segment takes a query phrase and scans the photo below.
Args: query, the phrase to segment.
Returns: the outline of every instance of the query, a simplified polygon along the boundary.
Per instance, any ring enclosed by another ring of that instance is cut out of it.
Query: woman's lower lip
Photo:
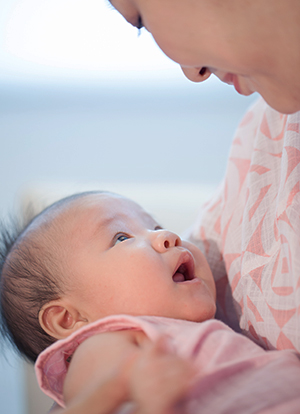
[[[243,94],[241,90],[241,89],[238,78],[239,77],[235,76],[233,78],[233,84],[235,89],[239,94]]]

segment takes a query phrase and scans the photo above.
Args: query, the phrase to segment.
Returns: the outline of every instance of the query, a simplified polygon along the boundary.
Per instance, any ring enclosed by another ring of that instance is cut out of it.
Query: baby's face
[[[285,12],[289,7],[278,0],[261,1],[259,0],[250,2],[237,0],[216,1],[198,0],[109,0],[112,4],[125,18],[128,22],[138,27],[142,25],[152,34],[154,39],[165,54],[181,65],[186,76],[193,81],[199,82],[208,78],[211,73],[215,74],[221,81],[233,85],[238,92],[244,95],[249,95],[255,91],[259,92],[268,103],[278,111],[286,113],[295,112],[300,109],[300,83],[298,73],[299,60],[293,50],[298,50],[299,39],[296,32],[288,38],[288,31],[282,18],[282,7]],[[297,14],[291,10],[291,15],[287,17],[290,22],[289,27],[298,27]],[[199,73],[202,67],[208,68],[205,72]]]
[[[89,322],[114,314],[149,315],[170,317],[195,321],[201,321],[215,317],[215,286],[212,274],[205,258],[201,251],[193,245],[180,239],[177,235],[161,228],[155,220],[138,205],[127,199],[116,195],[104,194],[94,194],[86,197],[69,208],[64,219],[67,223],[68,233],[66,240],[68,244],[68,260],[70,292],[67,299],[76,304],[81,315]]]

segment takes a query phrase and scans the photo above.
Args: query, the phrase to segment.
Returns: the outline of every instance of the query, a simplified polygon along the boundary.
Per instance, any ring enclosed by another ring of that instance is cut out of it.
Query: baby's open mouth
[[[181,256],[179,261],[176,267],[176,269],[172,277],[173,281],[177,283],[185,282],[186,281],[195,279],[194,270],[194,263],[193,259],[189,253],[188,252],[184,252]]]

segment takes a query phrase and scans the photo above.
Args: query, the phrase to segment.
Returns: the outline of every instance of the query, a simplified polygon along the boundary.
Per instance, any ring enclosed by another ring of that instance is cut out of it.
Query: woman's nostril
[[[165,240],[164,245],[164,246],[166,249],[169,248],[170,244],[168,240]]]
[[[207,70],[206,67],[202,67],[199,72],[200,75],[203,76],[205,75]]]

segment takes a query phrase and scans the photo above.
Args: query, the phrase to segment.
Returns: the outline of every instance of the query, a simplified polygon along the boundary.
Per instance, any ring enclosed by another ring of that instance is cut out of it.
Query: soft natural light
[[[100,72],[113,71],[151,71],[160,73],[171,70],[175,71],[181,76],[178,66],[165,56],[159,49],[148,32],[143,29],[139,37],[137,29],[132,27],[114,10],[109,6],[106,0],[6,0],[0,18],[0,74],[50,74],[55,76],[72,72],[72,76],[100,76]]]

